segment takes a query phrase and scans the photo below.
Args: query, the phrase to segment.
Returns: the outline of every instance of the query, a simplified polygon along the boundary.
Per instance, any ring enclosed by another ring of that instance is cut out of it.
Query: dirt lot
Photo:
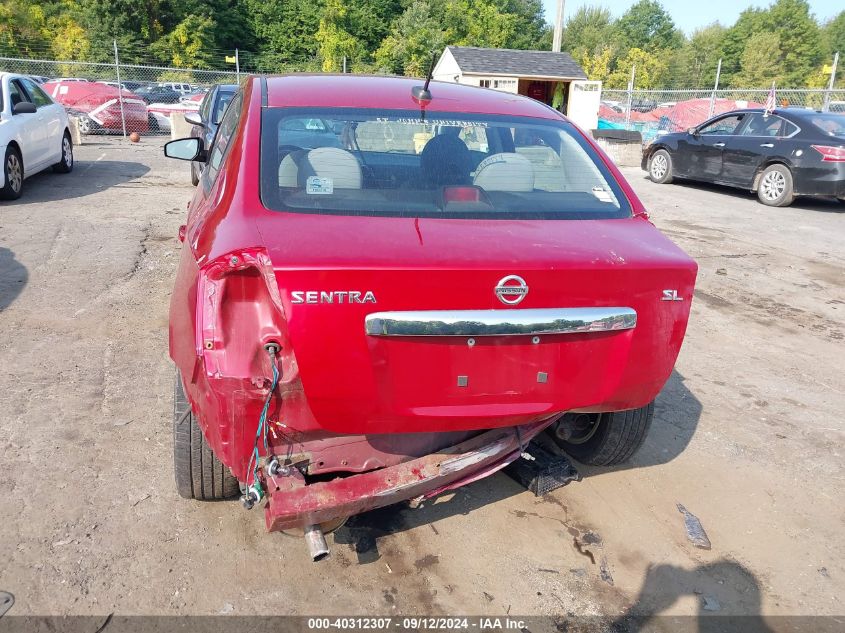
[[[845,205],[800,201],[790,209],[767,209],[747,194],[698,185],[654,186],[636,169],[626,173],[651,210],[653,221],[699,261],[700,272],[689,332],[674,375],[660,397],[653,432],[634,463],[616,470],[582,469],[585,479],[538,500],[501,473],[418,510],[393,508],[356,518],[331,538],[332,558],[312,565],[301,540],[265,533],[260,511],[244,512],[239,504],[188,502],[176,497],[171,466],[171,365],[166,352],[168,300],[180,245],[175,238],[191,193],[187,166],[161,159],[160,141],[102,139],[77,149],[77,168],[68,176],[46,173],[28,180],[22,200],[0,204],[0,575],[0,589],[14,593],[16,614],[394,614],[617,614],[632,606],[639,612],[763,614],[775,630],[782,614],[841,614],[845,583],[845,503],[842,454],[845,404]],[[712,551],[696,549],[686,538],[679,502],[700,519],[712,542]]]

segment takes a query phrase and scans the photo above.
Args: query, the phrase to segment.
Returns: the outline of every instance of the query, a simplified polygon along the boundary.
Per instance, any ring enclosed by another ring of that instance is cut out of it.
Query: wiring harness
[[[280,376],[276,360],[276,356],[280,350],[279,346],[273,342],[264,346],[270,358],[272,373],[272,382],[259,418],[253,449],[247,472],[252,474],[252,481],[246,483],[246,489],[241,498],[242,503],[249,510],[263,498],[265,494],[259,478],[259,466],[260,460],[259,443],[263,443],[264,453],[268,453],[267,431],[268,427],[267,418],[271,401],[278,384]]]

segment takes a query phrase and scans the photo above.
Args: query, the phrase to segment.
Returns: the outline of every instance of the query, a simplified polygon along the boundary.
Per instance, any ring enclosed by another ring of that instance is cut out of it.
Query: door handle
[[[773,143],[764,143],[759,146],[761,147],[768,148],[772,148],[774,147]]]
[[[723,142],[720,142],[716,143],[712,146],[720,148],[725,146],[725,143]]]

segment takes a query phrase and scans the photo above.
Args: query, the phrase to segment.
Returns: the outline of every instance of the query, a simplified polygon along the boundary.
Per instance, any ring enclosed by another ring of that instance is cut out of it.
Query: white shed
[[[597,125],[597,116],[600,100],[601,82],[588,81],[583,70],[568,53],[547,51],[500,49],[454,46],[447,46],[434,67],[433,79],[483,87],[526,96],[557,107],[585,129],[594,129]]]

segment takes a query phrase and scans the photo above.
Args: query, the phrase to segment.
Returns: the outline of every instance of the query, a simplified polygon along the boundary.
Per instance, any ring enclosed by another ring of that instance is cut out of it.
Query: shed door
[[[576,80],[571,82],[567,112],[567,116],[577,125],[584,130],[596,129],[598,122],[598,112],[600,104],[602,81]]]

